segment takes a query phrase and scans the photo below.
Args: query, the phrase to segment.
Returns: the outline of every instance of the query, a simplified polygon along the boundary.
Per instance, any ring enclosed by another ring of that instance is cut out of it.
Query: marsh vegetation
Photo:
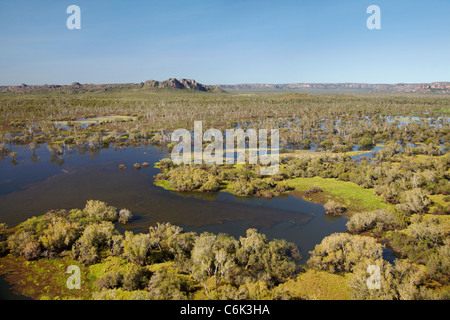
[[[290,195],[323,205],[328,215],[347,218],[347,232],[334,233],[321,240],[311,252],[306,264],[299,265],[300,252],[295,244],[282,240],[271,240],[251,227],[241,238],[223,234],[186,232],[176,225],[159,223],[142,233],[117,232],[115,221],[133,225],[133,213],[126,209],[119,210],[100,201],[90,201],[81,209],[51,211],[42,216],[31,218],[12,229],[2,226],[0,247],[4,266],[20,265],[23,274],[50,261],[81,264],[85,267],[87,288],[79,297],[102,299],[264,299],[354,298],[359,299],[448,299],[450,281],[449,240],[450,225],[449,114],[450,97],[428,95],[312,95],[296,93],[186,92],[171,90],[118,91],[107,93],[63,94],[0,94],[0,151],[2,159],[20,167],[21,153],[14,147],[25,146],[33,153],[44,145],[55,161],[74,150],[87,153],[109,148],[160,146],[173,147],[169,133],[176,128],[193,128],[193,121],[203,121],[204,126],[224,130],[228,128],[278,128],[280,132],[281,161],[278,175],[259,176],[258,165],[176,165],[169,159],[160,159],[156,166],[160,172],[154,175],[154,183],[170,191],[193,194],[215,194],[225,192],[241,197],[273,198]],[[382,271],[382,290],[368,290],[365,286],[367,265],[379,265]],[[27,293],[36,298],[72,295],[60,286],[57,294],[49,289],[43,295]],[[382,257],[387,248],[395,252],[397,260],[388,262]],[[131,171],[133,163],[119,165],[123,174]],[[137,169],[150,167],[147,161],[134,162]],[[321,282],[321,294],[313,285]]]

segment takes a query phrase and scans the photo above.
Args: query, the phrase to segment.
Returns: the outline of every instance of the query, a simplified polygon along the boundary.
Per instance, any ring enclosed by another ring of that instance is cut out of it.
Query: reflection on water
[[[72,150],[58,156],[50,156],[46,147],[42,146],[33,152],[28,147],[13,147],[13,151],[19,152],[15,164],[7,158],[0,162],[0,220],[12,226],[30,217],[42,214],[51,209],[61,209],[82,208],[89,199],[101,200],[118,208],[127,208],[132,211],[135,218],[131,224],[125,226],[119,225],[119,230],[147,231],[148,227],[158,222],[170,222],[181,226],[187,231],[225,233],[238,237],[245,235],[246,229],[253,227],[266,234],[269,239],[280,238],[296,243],[301,250],[305,262],[309,251],[326,236],[334,232],[344,232],[346,219],[326,216],[323,207],[292,196],[286,196],[270,199],[251,197],[239,197],[226,193],[181,193],[167,191],[153,185],[153,178],[160,170],[152,167],[154,163],[167,155],[167,150],[150,147],[115,149],[111,147],[107,149],[83,152]],[[149,168],[134,169],[133,163],[150,162]],[[119,170],[120,163],[126,165],[127,169]]]

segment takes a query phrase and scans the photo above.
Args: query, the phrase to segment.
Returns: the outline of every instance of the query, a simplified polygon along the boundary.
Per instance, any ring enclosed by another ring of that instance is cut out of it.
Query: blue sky
[[[136,83],[150,79],[164,80],[170,77],[191,78],[206,84],[329,82],[406,83],[442,81],[450,81],[450,0],[272,0],[199,0],[181,1],[177,0],[141,1],[107,0],[13,0],[0,0],[0,85],[37,84],[69,84],[75,81],[83,83]],[[74,4],[81,8],[81,30],[70,30],[66,27],[67,7]],[[381,8],[381,30],[370,30],[366,27],[367,7],[374,4]]]

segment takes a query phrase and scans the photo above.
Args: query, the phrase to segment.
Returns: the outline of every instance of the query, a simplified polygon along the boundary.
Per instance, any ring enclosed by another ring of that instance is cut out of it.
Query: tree
[[[138,265],[146,265],[149,256],[152,248],[155,248],[157,244],[157,240],[154,238],[149,234],[138,233],[140,234],[134,234],[130,231],[125,231],[125,238],[123,242],[123,256],[129,261]]]
[[[346,225],[349,232],[354,233],[358,233],[372,229],[376,224],[377,214],[374,212],[359,212],[361,213],[356,213],[352,215],[350,219],[347,223]]]
[[[79,224],[75,222],[71,222],[63,218],[59,217],[56,217],[51,220],[51,222],[40,237],[40,241],[44,247],[53,252],[58,253],[66,249],[70,249],[74,243],[78,238],[81,234],[82,230]]]
[[[85,265],[89,265],[98,262],[100,259],[100,251],[106,249],[110,249],[112,242],[112,237],[118,232],[114,229],[114,225],[110,222],[103,221],[99,223],[94,223],[87,226],[83,232],[80,238],[76,241],[72,247],[72,253],[75,259],[85,264]]]
[[[236,276],[239,283],[243,284],[247,281],[264,281],[269,285],[273,285],[277,283],[282,282],[296,273],[296,269],[295,261],[301,258],[298,248],[294,244],[281,240],[276,240],[268,241],[265,235],[258,233],[256,229],[248,229],[246,233],[246,237],[240,237],[240,246],[236,254],[237,259],[237,263],[240,269]]]
[[[215,278],[215,290],[217,291],[219,286],[224,278],[228,278],[235,266],[235,255],[238,243],[234,238],[224,234],[216,235],[206,233],[202,233],[196,240],[191,253],[192,267],[191,271],[194,278],[203,284],[206,294],[210,294],[206,282],[210,276]]]
[[[153,299],[160,300],[183,300],[187,298],[183,290],[184,285],[183,282],[177,274],[172,271],[168,271],[165,267],[164,269],[159,270],[153,274],[148,284],[148,289]]]
[[[419,188],[414,189],[405,191],[402,197],[401,203],[397,205],[397,209],[407,215],[410,215],[416,213],[426,213],[426,210],[431,203],[428,197],[423,190]]]
[[[310,267],[313,267],[333,273],[345,271],[346,272],[351,272],[355,264],[368,258],[371,259],[377,259],[382,257],[382,246],[376,242],[374,238],[344,233],[336,233],[324,238],[320,244],[316,245],[314,250],[310,252],[311,256],[307,263]]]
[[[130,221],[133,217],[132,213],[127,209],[121,209],[119,212],[119,216],[118,221],[123,224],[125,224]]]
[[[36,241],[36,237],[32,234],[32,232],[21,229],[17,231],[13,234],[8,237],[7,242],[8,248],[13,255],[18,256],[23,255],[24,250],[29,243],[33,243]]]
[[[117,210],[114,206],[109,206],[104,202],[96,200],[88,200],[85,207],[84,212],[87,216],[96,218],[96,219],[104,221],[115,221],[117,218]]]
[[[378,259],[367,259],[358,263],[354,268],[354,271],[349,280],[349,286],[353,289],[351,295],[353,299],[364,300],[414,300],[422,298],[421,291],[418,287],[423,284],[425,279],[425,267],[414,263],[407,259],[400,260],[396,260],[394,266],[380,258]],[[371,276],[368,272],[370,266],[374,266],[378,272],[379,280],[379,288],[374,287],[370,288],[367,283]]]
[[[133,291],[143,289],[147,285],[149,273],[145,268],[146,267],[141,267],[134,264],[130,264],[130,267],[124,275],[123,278],[123,283],[122,285],[124,290],[131,291]]]
[[[324,204],[324,208],[325,208],[327,214],[336,215],[342,214],[347,209],[342,205],[333,200],[329,200]]]

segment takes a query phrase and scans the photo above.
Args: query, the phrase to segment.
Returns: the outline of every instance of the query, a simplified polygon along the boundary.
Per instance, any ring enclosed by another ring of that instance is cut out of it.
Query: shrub
[[[148,284],[148,290],[151,294],[153,299],[160,300],[183,300],[187,298],[183,290],[184,285],[183,282],[177,274],[173,272],[170,272],[163,268],[152,275],[152,276]]]
[[[196,240],[192,252],[191,260],[192,262],[191,273],[194,278],[202,283],[208,294],[208,291],[206,282],[210,276],[214,276],[215,282],[215,289],[217,289],[222,280],[229,278],[230,275],[235,266],[234,261],[234,257],[237,246],[237,241],[233,238],[226,235],[215,235],[207,233],[202,233]]]
[[[149,227],[149,233],[154,242],[154,246],[158,248],[161,254],[161,259],[172,259],[176,249],[177,236],[178,237],[181,235],[183,230],[181,227],[173,225],[169,223],[157,223],[156,226]]]
[[[325,209],[327,214],[336,215],[337,215],[341,214],[345,212],[346,208],[338,203],[332,200],[330,200],[326,202],[324,206]]]
[[[107,206],[105,202],[100,201],[96,200],[89,200],[86,205],[84,209],[85,214],[90,217],[93,217],[99,220],[106,221],[115,221],[117,218],[117,210],[115,207],[111,206]]]
[[[37,242],[27,242],[22,252],[23,257],[27,260],[32,260],[37,259],[41,256],[42,252],[40,244]]]
[[[8,246],[7,241],[0,241],[0,257],[4,257],[5,256],[9,253],[9,249]]]
[[[424,267],[411,262],[407,259],[401,260],[396,260],[394,266],[381,259],[368,259],[359,263],[355,266],[354,271],[349,280],[349,286],[353,289],[351,293],[353,299],[364,300],[412,300],[423,299],[422,291],[418,288],[423,284],[425,277]],[[379,288],[369,288],[367,282],[369,276],[367,272],[369,266],[375,266],[379,271],[379,276],[380,284]]]
[[[75,242],[72,248],[72,253],[75,259],[87,265],[95,263],[99,261],[100,257],[100,251],[106,249],[110,249],[112,242],[112,237],[118,232],[114,229],[114,225],[110,222],[103,222],[92,224],[87,226],[80,238]]]
[[[366,231],[371,229],[376,225],[377,215],[375,212],[360,212],[362,213],[357,213],[353,214],[349,221],[348,221],[346,225],[349,232],[356,233]]]
[[[123,224],[125,224],[130,221],[133,217],[132,213],[127,209],[121,209],[119,212],[119,216],[118,221]]]
[[[240,245],[236,253],[236,259],[239,272],[237,272],[235,281],[241,284],[245,284],[247,280],[252,282],[261,280],[266,282],[268,287],[284,281],[296,274],[297,270],[295,260],[299,260],[301,257],[299,250],[295,245],[284,240],[276,240],[268,241],[267,237],[263,234],[258,233],[256,229],[248,229],[246,233],[246,237],[240,237],[239,241]]]
[[[291,189],[287,181],[278,181],[276,185],[274,191],[280,193],[284,192]]]
[[[115,234],[117,235],[113,235],[111,239],[112,242],[110,251],[111,255],[116,256],[121,256],[123,253],[123,244],[124,236],[123,236],[120,234]]]
[[[404,192],[401,203],[397,205],[397,209],[404,214],[409,215],[416,213],[426,213],[426,211],[431,202],[428,197],[421,188],[414,188],[416,189],[409,190]]]
[[[310,266],[333,273],[345,271],[346,272],[351,272],[356,264],[366,259],[377,259],[382,257],[382,246],[376,242],[374,238],[344,233],[335,233],[323,239],[321,243],[315,246],[314,250],[310,252],[311,256],[307,263]]]
[[[370,137],[366,136],[365,136],[359,140],[358,144],[360,148],[367,149],[372,147],[373,145],[373,141]]]
[[[110,271],[94,282],[94,285],[98,287],[100,290],[105,289],[110,289],[117,288],[122,286],[123,279],[123,275],[121,273],[114,271]]]
[[[7,224],[5,223],[0,223],[0,240],[2,240],[2,237],[5,233],[8,228]]]
[[[312,186],[306,190],[305,193],[308,194],[314,194],[323,192],[323,191],[320,187],[316,186]]]
[[[47,229],[44,230],[42,236],[41,234],[40,240],[44,247],[51,251],[56,252],[60,252],[65,249],[70,249],[75,241],[80,236],[81,232],[81,228],[79,224],[72,222],[67,221],[66,219],[60,218],[53,218]]]
[[[448,225],[442,224],[439,219],[433,218],[428,218],[416,223],[412,223],[408,228],[408,232],[411,236],[420,241],[425,241],[430,242],[434,245],[442,245],[445,238],[448,234]]]
[[[137,266],[138,265],[132,264],[130,266],[130,270],[127,271],[123,277],[123,289],[129,291],[133,291],[137,290],[142,289],[147,285],[148,279],[147,280],[148,273],[145,268]]]
[[[157,240],[151,237],[150,234],[136,234],[136,235],[129,231],[125,231],[125,238],[123,242],[123,256],[129,261],[138,265],[147,265],[147,260],[152,248],[156,247]]]
[[[18,230],[13,234],[8,237],[7,242],[8,248],[13,255],[18,256],[22,255],[24,250],[28,243],[31,243],[36,241],[36,237],[29,231],[22,230]]]
[[[218,190],[220,186],[220,182],[218,178],[217,177],[210,174],[209,173],[207,181],[200,187],[200,191],[210,192]]]
[[[255,193],[255,190],[252,184],[246,181],[242,180],[239,180],[235,182],[233,186],[233,192],[238,195],[251,195]]]

